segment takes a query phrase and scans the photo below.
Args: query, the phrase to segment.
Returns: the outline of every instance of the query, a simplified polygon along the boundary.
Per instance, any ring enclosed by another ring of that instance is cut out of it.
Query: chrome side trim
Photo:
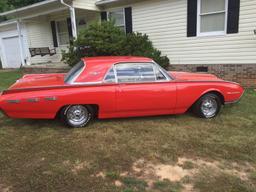
[[[7,100],[7,103],[16,104],[20,103],[20,100]]]
[[[98,85],[104,83],[101,81],[97,81],[99,82],[78,82],[71,84],[74,85]]]
[[[28,101],[26,102],[35,103],[40,101],[40,99],[38,98],[30,98],[26,100]]]
[[[45,100],[48,101],[56,101],[58,99],[54,96],[49,96],[51,97],[45,97]]]

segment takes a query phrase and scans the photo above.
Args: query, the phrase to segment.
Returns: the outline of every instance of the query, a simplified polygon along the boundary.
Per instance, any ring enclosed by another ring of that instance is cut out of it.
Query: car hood
[[[182,72],[175,72],[172,71],[168,73],[177,80],[186,81],[223,81],[223,80],[214,75],[210,74],[198,73]]]
[[[10,90],[16,89],[35,88],[42,87],[59,86],[64,85],[64,80],[65,74],[31,74],[29,75],[25,75],[20,79],[15,82],[9,89]]]

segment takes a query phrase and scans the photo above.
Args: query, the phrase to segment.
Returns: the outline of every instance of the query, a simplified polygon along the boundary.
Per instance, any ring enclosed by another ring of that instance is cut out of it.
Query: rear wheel
[[[64,122],[64,123],[70,127],[77,128],[85,127],[92,119],[93,115],[94,117],[94,112],[92,108],[90,106],[78,105],[72,105],[65,107],[61,112],[61,118]]]
[[[221,102],[221,101],[218,95],[212,93],[208,93],[203,96],[194,104],[193,108],[193,112],[198,116],[202,118],[212,118],[216,117],[220,110],[222,105]]]

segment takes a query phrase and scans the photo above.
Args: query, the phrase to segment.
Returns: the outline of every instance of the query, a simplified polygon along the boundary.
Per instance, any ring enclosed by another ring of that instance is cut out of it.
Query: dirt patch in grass
[[[212,161],[201,159],[195,159],[182,157],[178,159],[176,163],[169,164],[157,163],[153,163],[144,159],[140,159],[134,162],[130,171],[126,172],[100,172],[94,177],[99,177],[103,179],[110,179],[113,184],[118,188],[133,191],[147,191],[156,190],[165,192],[166,191],[188,192],[197,191],[211,191],[211,188],[207,188],[207,180],[214,183],[221,182],[221,177],[227,177],[229,180],[224,187],[226,189],[233,189],[238,181],[241,183],[236,186],[240,189],[244,189],[249,192],[253,187],[249,185],[255,180],[250,178],[254,178],[255,168],[249,163],[240,164],[236,163],[230,163],[227,167],[227,162],[223,161]]]
[[[237,163],[232,163],[228,166],[224,166],[226,162],[214,161],[209,161],[201,159],[194,159],[182,157],[178,159],[177,163],[171,164],[152,163],[142,159],[140,159],[133,163],[131,172],[126,172],[118,174],[114,173],[108,174],[102,172],[97,175],[104,178],[108,175],[114,179],[114,184],[119,187],[125,186],[128,182],[130,187],[134,184],[138,185],[138,183],[146,189],[162,188],[175,187],[178,191],[187,192],[191,191],[195,191],[194,184],[198,188],[200,188],[201,184],[198,185],[200,179],[202,174],[206,170],[210,170],[209,175],[213,174],[213,177],[219,177],[219,175],[224,175],[229,176],[238,180],[246,182],[250,180],[251,173],[255,171],[255,169],[252,165],[248,163],[241,165]],[[186,168],[188,161],[190,165]],[[142,181],[146,181],[144,185]]]
[[[81,162],[80,161],[76,161],[75,164],[74,164],[72,169],[71,170],[74,174],[78,174],[78,172],[84,169],[89,166],[89,163],[85,161]]]

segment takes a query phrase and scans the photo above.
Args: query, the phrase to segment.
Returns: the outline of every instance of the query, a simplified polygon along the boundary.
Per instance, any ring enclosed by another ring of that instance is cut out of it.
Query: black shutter
[[[107,12],[103,11],[105,12],[101,12],[101,21],[107,21]]]
[[[70,41],[73,37],[72,27],[71,18],[67,18],[67,24]]]
[[[228,12],[227,29],[227,33],[229,34],[234,33],[238,33],[239,29],[239,20],[240,4],[240,0],[229,0],[228,3]]]
[[[54,47],[58,47],[58,44],[56,30],[56,26],[55,21],[51,21],[50,24],[51,22],[51,27],[52,33],[53,43]]]
[[[197,35],[197,0],[187,0],[187,37],[192,37]]]
[[[126,33],[132,33],[133,31],[132,15],[132,9],[131,7],[127,7],[126,9],[125,7],[125,19]]]

